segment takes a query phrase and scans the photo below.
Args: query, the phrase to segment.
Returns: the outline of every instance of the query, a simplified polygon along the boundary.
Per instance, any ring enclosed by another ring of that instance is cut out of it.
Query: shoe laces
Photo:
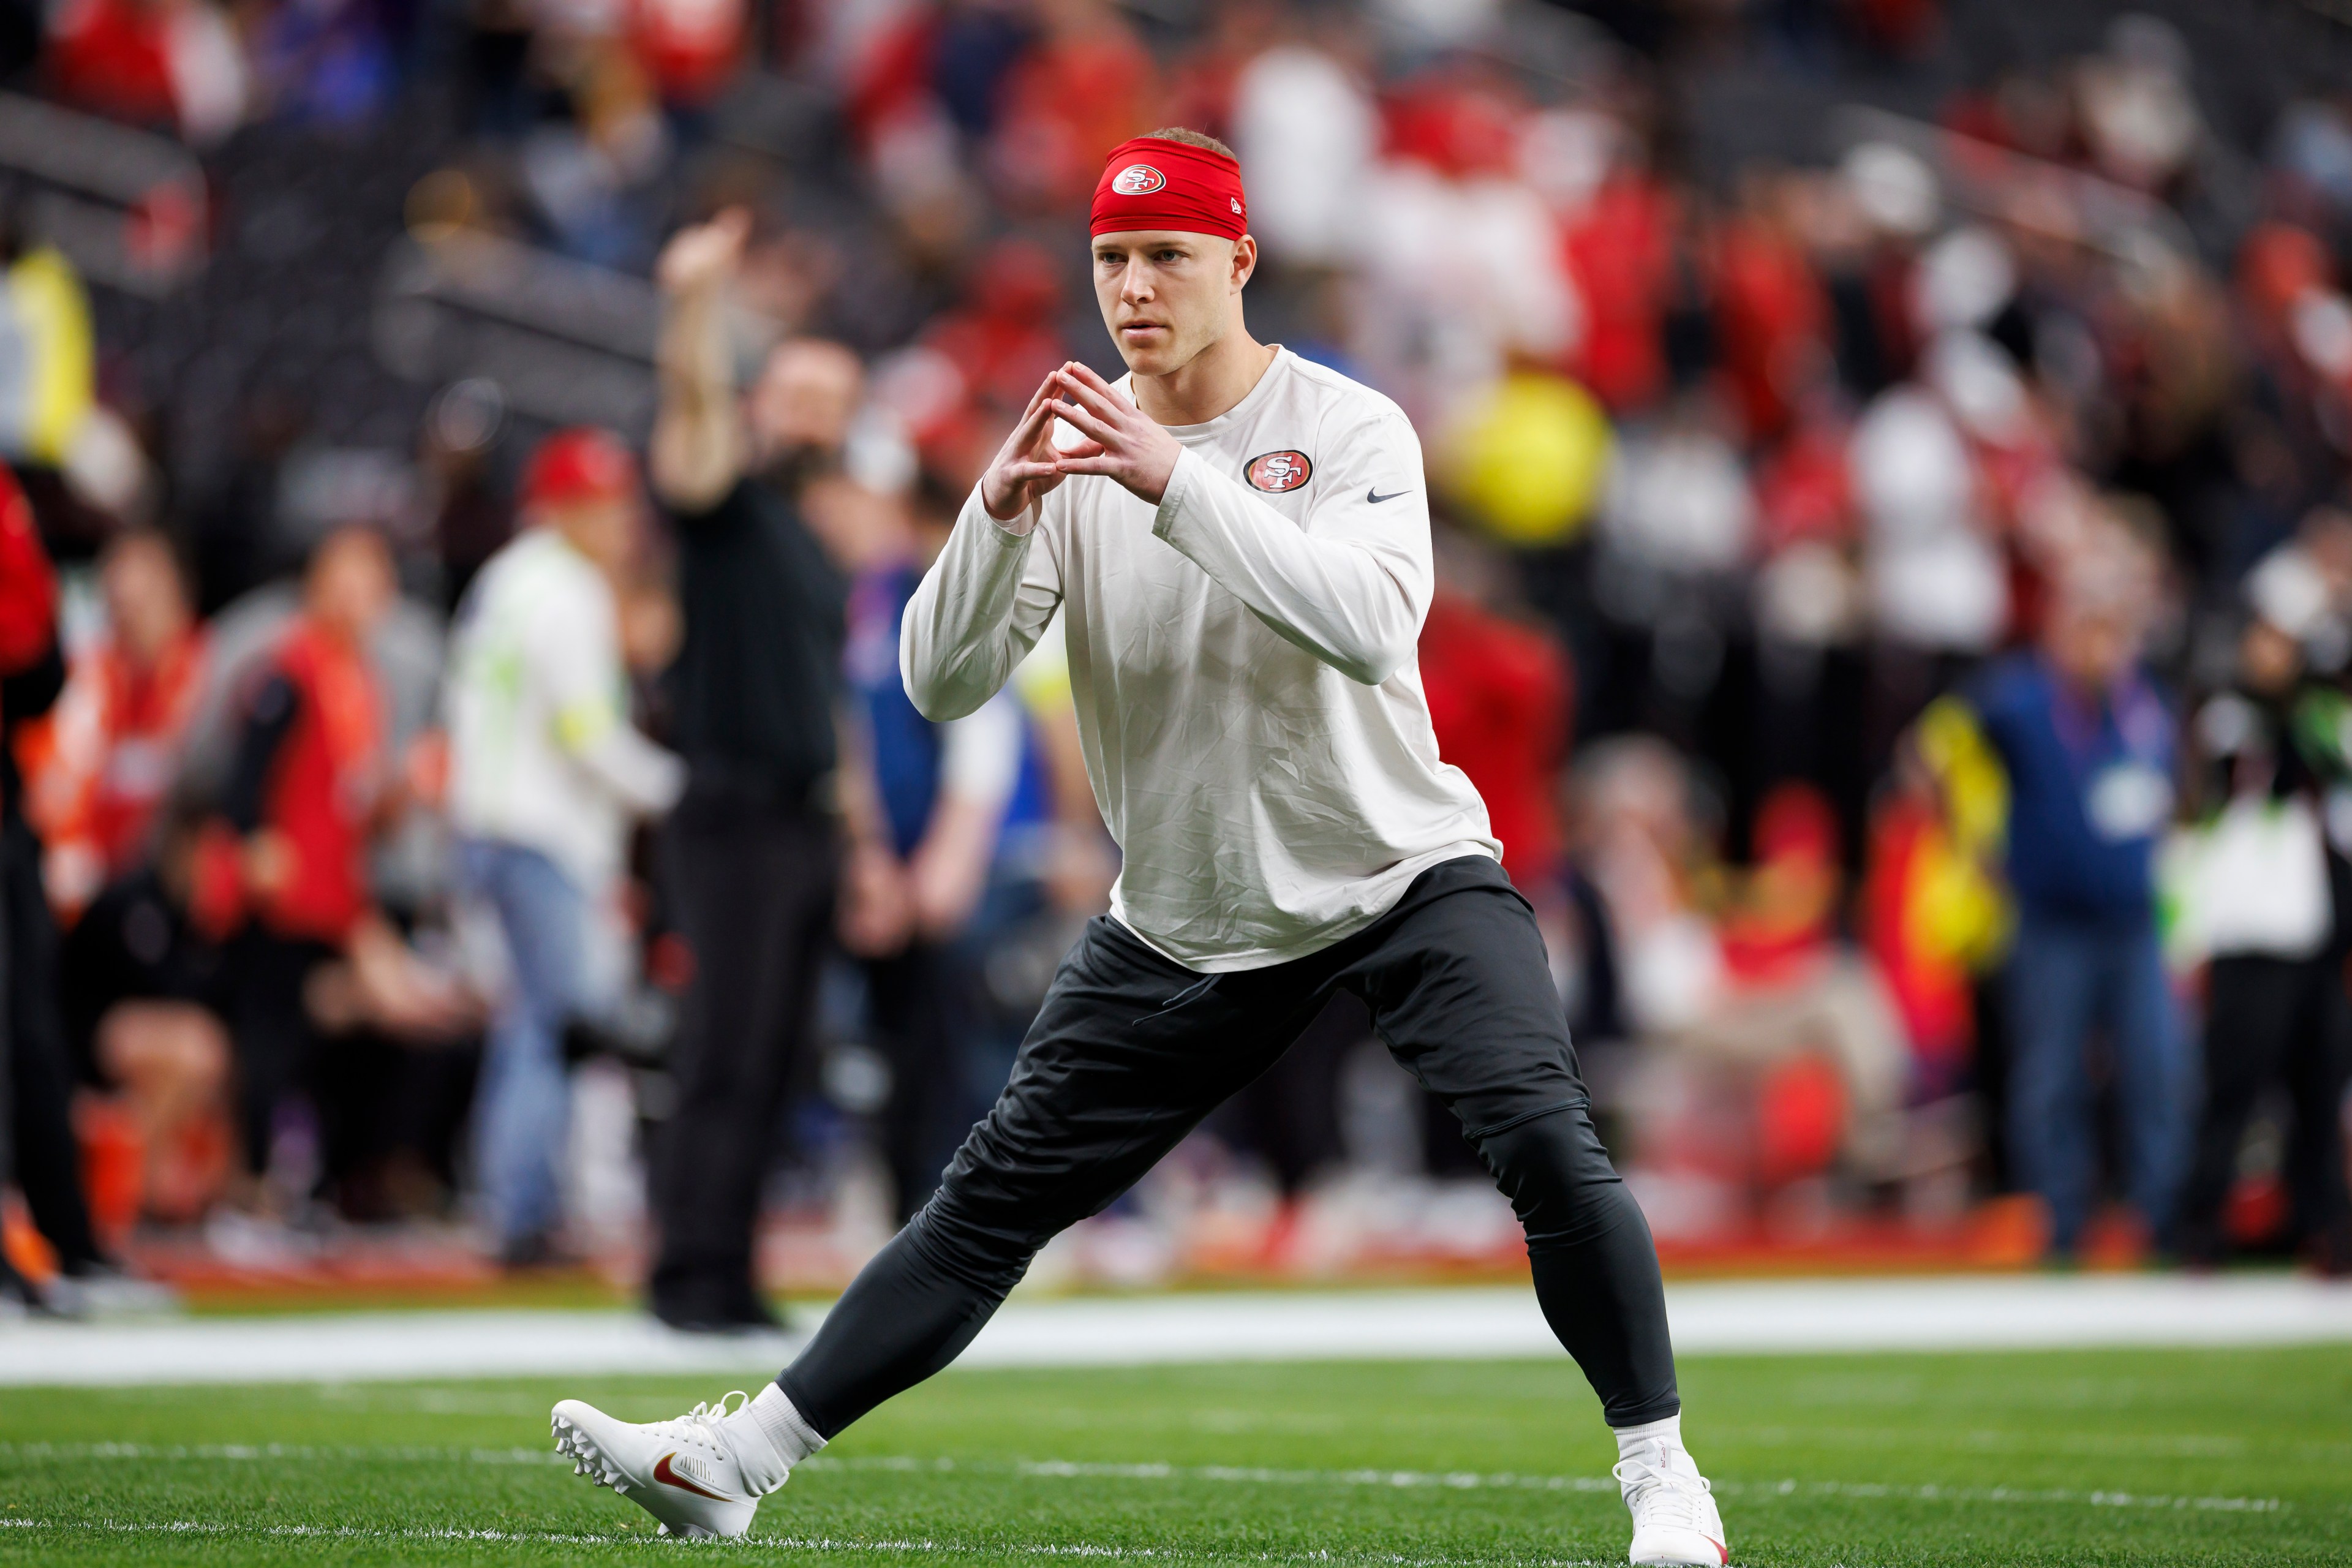
[[[1705,1531],[1715,1527],[1710,1515],[1710,1483],[1693,1469],[1687,1473],[1645,1458],[1629,1458],[1613,1466],[1611,1473],[1621,1484],[1626,1502],[1639,1518],[1649,1522]]]
[[[741,1390],[730,1391],[716,1403],[699,1403],[685,1415],[656,1425],[656,1429],[667,1436],[690,1442],[717,1453],[725,1454],[732,1451],[718,1424],[733,1415],[738,1414],[750,1404],[750,1396]],[[730,1399],[742,1401],[730,1411],[727,1403]]]

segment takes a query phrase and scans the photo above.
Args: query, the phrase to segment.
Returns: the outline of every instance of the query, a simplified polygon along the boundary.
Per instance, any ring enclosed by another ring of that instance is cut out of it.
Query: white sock
[[[825,1446],[825,1440],[807,1423],[778,1384],[771,1382],[757,1396],[724,1421],[743,1465],[746,1481],[761,1496],[782,1486],[792,1466]]]
[[[1664,1449],[1681,1449],[1682,1444],[1679,1412],[1674,1415],[1643,1424],[1611,1428],[1619,1447],[1621,1460],[1646,1455],[1645,1451],[1653,1445]]]

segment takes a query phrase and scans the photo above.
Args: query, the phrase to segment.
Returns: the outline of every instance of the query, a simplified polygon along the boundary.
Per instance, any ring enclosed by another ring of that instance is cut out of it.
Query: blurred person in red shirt
[[[56,577],[24,493],[5,468],[0,468],[0,900],[5,900],[5,964],[0,964],[6,1015],[0,1024],[0,1175],[13,1173],[36,1227],[53,1250],[59,1279],[51,1284],[50,1304],[68,1311],[97,1303],[123,1281],[120,1269],[107,1258],[93,1226],[69,1100],[74,1076],[58,1003],[58,932],[41,882],[42,847],[26,817],[16,759],[22,727],[49,711],[63,686],[65,671],[56,636],[58,595]]]
[[[1674,193],[1643,170],[1618,169],[1607,176],[1585,206],[1564,219],[1562,239],[1568,268],[1585,306],[1585,331],[1571,364],[1575,375],[1617,415],[1638,410],[1656,401],[1667,385],[1664,321],[1675,287],[1675,237],[1680,215]]]
[[[206,683],[207,652],[179,563],[163,535],[139,531],[117,538],[100,563],[107,631],[76,658],[58,706],[27,747],[28,813],[44,838],[46,890],[59,919],[70,927],[60,954],[59,998],[68,1041],[84,1079],[120,1097],[87,1107],[91,1118],[117,1117],[135,1131],[142,1171],[138,1201],[144,1210],[183,1219],[199,1212],[219,1180],[226,1155],[224,1091],[231,1058],[225,1029],[205,1005],[213,950],[188,940],[178,900],[164,890],[185,857],[159,845],[158,815],[179,778],[184,738]]]
[[[749,10],[743,0],[634,0],[628,8],[631,49],[668,105],[690,109],[706,108],[732,79],[741,55]]]
[[[969,398],[992,412],[991,431],[1019,416],[1038,381],[1067,358],[1067,347],[1057,323],[1064,300],[1061,274],[1052,257],[1033,242],[1007,238],[984,251],[967,280],[963,302],[926,329],[922,343],[946,356],[961,374]]]
[[[369,910],[365,853],[385,796],[383,699],[370,662],[369,639],[394,601],[394,582],[389,549],[373,531],[352,526],[330,534],[313,552],[303,584],[303,604],[241,704],[241,733],[223,807],[226,833],[216,828],[197,893],[200,922],[223,932],[245,922],[231,954],[233,1021],[247,1175],[257,1179],[268,1170],[278,1103],[301,1072],[317,1042],[305,994],[312,974],[349,947]]]
[[[1000,88],[1000,118],[992,139],[992,167],[1010,203],[1027,209],[1062,209],[1082,204],[1097,181],[1099,152],[1145,130],[1156,116],[1161,89],[1155,65],[1125,20],[1104,0],[1038,0],[1034,8],[1043,37],[1007,73]]]
[[[248,98],[247,72],[237,37],[220,11],[200,0],[68,0],[49,14],[47,72],[52,89],[66,100],[135,123],[170,127],[194,142],[215,141],[242,121]]]
[[[1829,371],[1829,300],[1786,210],[1792,194],[1782,176],[1755,171],[1745,180],[1739,211],[1723,223],[1714,240],[1712,266],[1716,326],[1723,374],[1749,439],[1770,438],[1787,428],[1800,394]]]
[[[100,577],[107,613],[107,633],[75,659],[28,784],[28,811],[46,841],[46,886],[61,919],[70,922],[104,885],[130,872],[149,858],[154,813],[176,781],[186,729],[205,689],[208,668],[205,637],[195,620],[180,564],[162,534],[143,531],[123,535],[107,550]]]
[[[1418,643],[1424,693],[1442,757],[1465,773],[1486,803],[1491,828],[1503,845],[1503,865],[1522,890],[1540,887],[1558,871],[1562,836],[1553,796],[1554,780],[1567,751],[1573,684],[1565,650],[1549,632],[1500,615],[1495,607],[1502,566],[1451,531],[1441,531],[1436,556],[1438,578]]]

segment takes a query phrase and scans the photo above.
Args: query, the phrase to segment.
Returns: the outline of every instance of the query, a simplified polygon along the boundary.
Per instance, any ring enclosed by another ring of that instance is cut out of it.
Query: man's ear
[[[1247,283],[1254,273],[1258,257],[1257,246],[1254,237],[1246,234],[1234,241],[1232,281],[1234,288],[1239,289]]]

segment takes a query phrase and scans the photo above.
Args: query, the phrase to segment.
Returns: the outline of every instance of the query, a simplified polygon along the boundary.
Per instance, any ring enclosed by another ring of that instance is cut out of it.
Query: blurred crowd
[[[917,714],[898,679],[898,615],[982,467],[1048,368],[1114,362],[1086,293],[1082,217],[1105,148],[1163,123],[1219,135],[1239,152],[1265,260],[1249,290],[1254,330],[1392,395],[1422,430],[1433,486],[1439,585],[1419,664],[1443,752],[1477,784],[1546,937],[1607,1134],[1662,1239],[1696,1244],[1962,1229],[2003,1194],[2016,1256],[2222,1258],[2255,1247],[2352,1269],[2345,1130],[2352,1051],[2352,79],[2221,122],[2190,40],[2168,21],[2084,5],[2078,48],[1982,63],[1918,118],[1854,108],[1791,151],[1699,156],[1689,86],[1732,55],[1806,87],[1916,82],[1956,50],[1939,0],[1663,6],[1015,0],[474,0],[457,7],[75,0],[11,43],[21,88],[212,151],[282,134],[334,159],[347,131],[426,96],[454,132],[405,202],[406,243],[451,255],[483,238],[650,284],[641,427],[559,427],[491,366],[419,396],[408,447],[321,455],[281,388],[241,399],[236,458],[185,484],[85,278],[16,201],[0,323],[0,516],[11,1256],[69,1298],[127,1291],[125,1245],[190,1226],[218,1254],[267,1264],[340,1225],[450,1222],[515,1269],[646,1247],[656,1310],[690,1326],[753,1323],[760,1215],[823,1211],[871,1243],[916,1205],[999,1084],[1056,960],[1115,876],[1051,634],[996,702],[946,726]],[[1047,1259],[1138,1279],[1207,1255],[1278,1272],[1508,1247],[1509,1213],[1345,1001],[1131,1199]]]

